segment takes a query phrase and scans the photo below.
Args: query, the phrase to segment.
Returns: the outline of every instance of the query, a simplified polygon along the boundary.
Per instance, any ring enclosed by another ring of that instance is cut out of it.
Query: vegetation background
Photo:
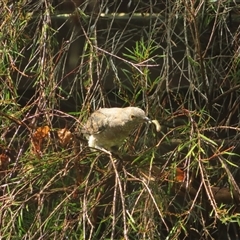
[[[149,0],[117,1],[35,1],[20,0],[16,1],[1,1],[0,30],[0,131],[0,239],[235,239],[240,239],[239,141],[240,53],[239,3],[235,1],[192,1],[188,0],[166,1]],[[92,111],[100,107],[129,106],[144,108],[151,119],[157,119],[161,124],[161,132],[156,132],[155,126],[143,126],[135,131],[123,145],[119,155],[111,157],[104,153],[92,151],[86,146],[86,141],[80,133],[80,129]]]

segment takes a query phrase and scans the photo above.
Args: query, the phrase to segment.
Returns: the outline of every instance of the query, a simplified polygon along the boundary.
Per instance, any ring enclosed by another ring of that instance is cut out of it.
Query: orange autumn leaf
[[[36,141],[37,140],[43,139],[49,135],[50,129],[48,126],[44,126],[42,127],[38,127],[34,133],[33,132],[33,137]]]
[[[48,137],[50,132],[50,128],[48,126],[44,126],[42,127],[38,127],[34,133],[33,133],[32,137],[32,141],[34,148],[35,151],[38,155],[41,152],[43,140]]]
[[[0,179],[1,179],[6,176],[8,167],[10,163],[10,158],[5,154],[0,154]]]
[[[57,133],[59,140],[61,146],[64,147],[68,144],[69,144],[72,139],[72,137],[73,137],[71,132],[65,128],[63,129],[61,129],[57,131]]]
[[[175,174],[175,180],[179,182],[183,182],[185,177],[185,175],[184,171],[179,168],[176,168],[176,174],[175,172],[176,176]]]
[[[10,161],[9,157],[5,154],[0,154],[0,171],[3,171],[7,169],[10,162]]]

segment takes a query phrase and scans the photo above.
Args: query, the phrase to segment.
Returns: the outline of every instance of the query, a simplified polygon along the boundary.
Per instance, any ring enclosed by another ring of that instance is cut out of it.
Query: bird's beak
[[[151,119],[147,117],[145,117],[144,120],[148,123],[152,123]]]

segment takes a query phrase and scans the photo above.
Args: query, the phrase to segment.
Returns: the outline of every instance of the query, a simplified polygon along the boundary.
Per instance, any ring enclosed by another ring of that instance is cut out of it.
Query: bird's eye
[[[134,119],[135,117],[135,115],[131,115],[131,119]]]

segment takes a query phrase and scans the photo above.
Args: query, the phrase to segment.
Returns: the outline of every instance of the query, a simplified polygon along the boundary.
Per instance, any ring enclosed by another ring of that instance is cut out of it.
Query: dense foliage
[[[144,0],[88,2],[78,1],[31,1],[1,1],[0,65],[0,239],[205,239],[240,239],[240,193],[239,150],[240,48],[239,7],[237,1],[196,1],[184,0],[170,1]],[[121,148],[119,154],[110,155],[104,152],[89,149],[81,130],[89,114],[98,107],[114,107],[137,106],[145,110],[151,119],[157,119],[161,125],[161,132],[157,132],[154,126],[143,125],[128,138]]]

